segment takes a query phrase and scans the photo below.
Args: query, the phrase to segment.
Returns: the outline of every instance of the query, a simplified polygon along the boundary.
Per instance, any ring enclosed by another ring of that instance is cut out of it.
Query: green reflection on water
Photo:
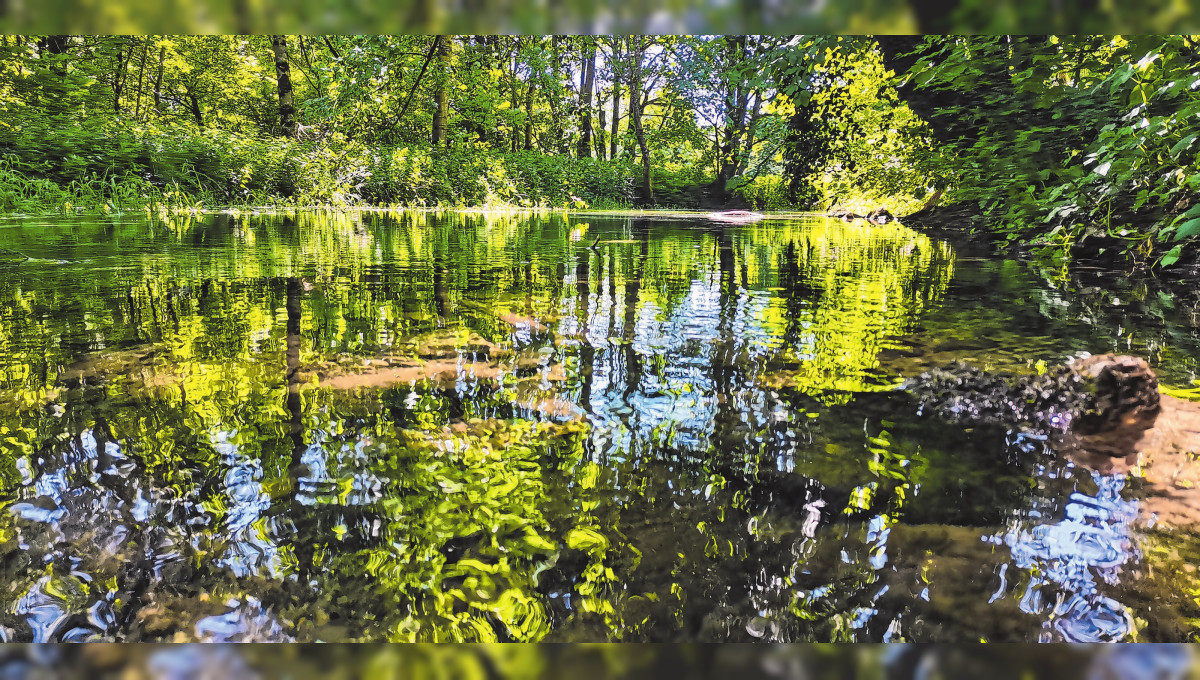
[[[1022,291],[1049,301],[1055,293],[1008,264],[957,263],[953,248],[897,225],[871,226],[810,218],[732,228],[697,220],[601,215],[299,212],[279,215],[204,216],[164,221],[16,223],[0,229],[0,246],[34,258],[0,271],[0,478],[5,508],[0,539],[13,589],[1,622],[15,639],[280,639],[452,641],[625,640],[870,640],[939,635],[919,619],[929,609],[915,583],[937,588],[953,577],[920,565],[917,548],[929,535],[908,525],[1000,526],[1029,508],[1034,471],[1006,461],[1004,436],[938,426],[918,417],[896,383],[930,363],[983,350],[1007,367],[1101,346],[1058,306],[1014,307]],[[967,627],[971,638],[1026,639],[1038,634],[1031,617],[1014,628]],[[1010,312],[1019,323],[996,334],[997,319]],[[1015,607],[1015,589],[995,607]],[[995,589],[985,572],[976,587]]]

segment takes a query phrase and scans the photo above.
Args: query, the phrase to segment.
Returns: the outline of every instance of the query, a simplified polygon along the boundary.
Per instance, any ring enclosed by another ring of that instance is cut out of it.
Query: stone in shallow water
[[[1056,367],[1041,375],[1027,376],[992,374],[962,363],[929,371],[908,383],[907,388],[918,400],[921,410],[933,413],[947,420],[972,425],[993,425],[1013,429],[1029,429],[1048,434],[1072,435],[1071,447],[1107,452],[1112,456],[1126,455],[1132,451],[1131,445],[1153,424],[1161,409],[1157,378],[1145,360],[1128,356],[1100,355]]]

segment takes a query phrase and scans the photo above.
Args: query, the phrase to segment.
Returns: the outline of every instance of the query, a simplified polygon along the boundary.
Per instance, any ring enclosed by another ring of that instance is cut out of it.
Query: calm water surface
[[[727,228],[699,219],[641,217],[303,213],[168,220],[8,219],[0,227],[0,640],[926,641],[1190,640],[1200,632],[1200,544],[1192,527],[1159,523],[1143,506],[1147,485],[1135,474],[1100,474],[1071,463],[1036,435],[1013,429],[959,426],[921,415],[904,382],[958,359],[998,371],[1029,372],[1079,355],[1115,351],[1148,357],[1167,387],[1191,387],[1200,345],[1190,301],[1111,277],[1050,282],[1026,263],[968,256],[899,225],[871,226],[810,218]]]

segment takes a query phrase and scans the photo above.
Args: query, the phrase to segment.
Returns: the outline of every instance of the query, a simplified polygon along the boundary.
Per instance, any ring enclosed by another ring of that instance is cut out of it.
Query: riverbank
[[[509,152],[475,148],[444,148],[425,145],[370,145],[336,136],[318,140],[261,138],[214,130],[27,122],[9,142],[0,144],[0,213],[115,212],[149,208],[344,207],[540,208],[611,209],[639,207],[704,209],[743,208],[777,210],[792,207],[785,195],[784,181],[777,175],[763,174],[720,197],[712,187],[713,177],[707,164],[655,160],[651,170],[653,197],[648,203],[639,193],[641,166],[630,154],[610,159],[546,154],[533,150]]]
[[[958,246],[982,252],[1005,252],[1037,258],[1047,263],[1080,271],[1098,270],[1125,275],[1136,274],[1149,274],[1173,281],[1193,280],[1200,271],[1200,250],[1185,247],[1172,241],[1156,241],[1140,235],[1126,237],[1083,230],[1052,230],[1027,240],[1018,240],[1008,237],[973,203],[957,203],[950,205],[926,208],[899,218],[903,224],[935,238],[948,240]]]

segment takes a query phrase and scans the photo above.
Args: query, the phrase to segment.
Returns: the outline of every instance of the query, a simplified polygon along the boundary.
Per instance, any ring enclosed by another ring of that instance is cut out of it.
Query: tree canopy
[[[634,205],[682,207],[823,208],[834,200],[910,211],[932,200],[972,204],[1001,237],[1063,248],[1091,236],[1168,265],[1190,256],[1185,244],[1200,233],[1196,156],[1200,82],[1196,39],[1189,37],[1001,36],[967,37],[466,35],[331,36],[44,36],[0,37],[0,209],[21,211],[64,205],[121,209],[155,202],[188,206],[287,204],[616,207]]]

